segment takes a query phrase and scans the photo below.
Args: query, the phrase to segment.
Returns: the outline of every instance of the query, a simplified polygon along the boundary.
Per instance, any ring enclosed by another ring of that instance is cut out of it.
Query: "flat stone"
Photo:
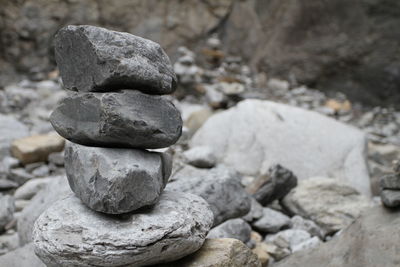
[[[223,238],[219,239],[207,239],[202,247],[197,252],[171,264],[158,265],[153,267],[228,267],[261,267],[261,263],[258,259],[256,254],[251,251],[247,246],[237,239],[227,238]]]
[[[390,174],[383,176],[380,180],[380,188],[384,190],[385,189],[395,189],[400,190],[400,175],[398,174]]]
[[[39,217],[34,226],[33,236],[36,254],[48,266],[135,266],[141,266],[173,261],[195,252],[201,247],[213,221],[213,215],[206,202],[198,196],[182,193],[165,191],[162,195],[160,201],[151,208],[143,210],[139,213],[131,213],[120,216],[102,214],[94,211],[83,205],[79,199],[74,196],[70,196],[55,203]]]
[[[365,209],[371,206],[368,199],[353,188],[345,184],[339,182],[334,179],[319,177],[315,177],[300,182],[298,186],[291,191],[282,201],[283,206],[290,212],[312,220],[320,226],[326,234],[332,234],[350,225],[361,213]]]
[[[289,193],[291,189],[297,186],[297,177],[289,170],[285,168],[278,164],[277,164],[270,167],[266,173],[258,177],[251,183],[246,187],[246,191],[251,194],[257,201],[263,205],[267,205],[276,200],[280,200]]]
[[[35,255],[33,245],[34,244],[30,243],[28,244],[10,252],[2,256],[0,256],[0,266],[9,267],[46,267],[46,265]]]
[[[72,193],[65,175],[53,177],[51,181],[46,185],[46,187],[37,193],[30,202],[22,211],[18,218],[17,226],[19,238],[20,245],[23,245],[32,242],[32,231],[34,223],[41,213],[58,200]]]
[[[174,173],[166,187],[168,190],[185,192],[194,194],[202,197],[208,202],[214,215],[214,226],[219,224],[229,219],[240,217],[245,215],[250,211],[251,203],[250,198],[241,185],[240,181],[240,177],[236,172],[229,169],[222,165],[211,169],[200,169],[187,165],[175,173]]]
[[[123,90],[118,92],[100,93],[73,93],[61,101],[51,115],[50,119],[53,126],[60,135],[73,142],[85,145],[108,147],[153,148],[160,148],[167,147],[175,143],[181,135],[182,125],[182,121],[179,112],[171,102],[160,96],[147,95],[134,90]]]
[[[201,146],[208,146],[214,149],[219,163],[223,163],[244,175],[255,176],[261,175],[273,165],[280,164],[294,173],[300,181],[317,176],[331,177],[345,182],[367,196],[371,195],[369,175],[366,158],[367,154],[366,135],[360,130],[317,113],[294,107],[269,101],[257,100],[252,99],[239,102],[236,106],[211,116],[195,134],[191,140],[190,147]]]
[[[385,206],[391,208],[400,207],[400,190],[383,189],[380,194],[381,198],[382,201]]]
[[[275,233],[282,229],[291,225],[291,222],[289,217],[282,213],[269,208],[263,208],[263,216],[252,224],[253,227],[261,232],[268,233]]]
[[[18,183],[15,182],[7,179],[0,179],[0,191],[5,191],[16,188],[18,187]]]
[[[94,210],[101,212],[113,214],[119,214],[129,212],[140,208],[144,206],[153,205],[158,201],[171,173],[172,163],[171,159],[168,154],[135,149],[91,147],[76,144],[68,142],[65,151],[65,164],[66,172],[71,189],[82,201],[85,205]]]
[[[177,81],[168,57],[159,44],[147,39],[142,38],[128,33],[113,31],[98,27],[85,25],[81,26],[73,26],[69,25],[59,30],[54,39],[56,60],[64,85],[67,89],[81,91],[105,91],[128,88],[135,88],[149,94],[167,94],[171,93],[175,90]]]
[[[184,156],[189,164],[199,168],[211,168],[215,166],[217,161],[217,159],[211,147],[201,146],[203,147],[195,147],[188,150],[183,153]]]
[[[1,195],[0,193],[0,232],[4,231],[5,226],[13,219],[13,216],[15,208],[14,203],[14,199],[12,196],[6,195]]]
[[[246,244],[250,239],[251,233],[252,230],[250,225],[245,221],[243,219],[237,218],[236,219],[232,219],[228,220],[221,224],[213,228],[208,234],[207,238],[234,238],[239,240]]]
[[[65,139],[60,136],[54,132],[49,132],[51,133],[40,135],[36,135],[14,140],[11,146],[11,154],[18,159],[24,164],[27,164],[37,162],[46,161],[50,153],[62,151],[64,147]]]

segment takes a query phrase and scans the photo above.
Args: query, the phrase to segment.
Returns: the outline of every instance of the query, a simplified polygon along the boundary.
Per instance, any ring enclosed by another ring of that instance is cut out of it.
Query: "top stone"
[[[113,31],[98,27],[86,25],[80,26],[67,26],[58,31],[55,37],[55,56],[65,88],[76,91],[84,91],[99,92],[112,91],[120,89],[136,89],[148,94],[168,94],[173,92],[176,87],[176,77],[168,57],[158,43],[127,33]]]

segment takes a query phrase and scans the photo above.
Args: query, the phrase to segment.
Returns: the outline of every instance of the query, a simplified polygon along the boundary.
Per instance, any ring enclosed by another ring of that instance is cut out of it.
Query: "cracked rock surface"
[[[119,214],[129,212],[145,206],[152,205],[158,201],[171,173],[172,161],[168,154],[135,149],[105,148],[84,146],[72,143],[68,143],[65,152],[65,161],[67,177],[72,191],[90,208],[97,211],[112,214]]]
[[[159,44],[147,39],[142,38],[128,33],[113,31],[98,27],[86,25],[76,26],[70,26],[63,27],[58,33],[55,38],[55,51],[56,59],[64,85],[68,89],[78,91],[107,91],[128,88],[138,88],[142,91],[149,94],[170,94],[176,89],[176,77],[168,57]]]
[[[61,101],[51,115],[50,119],[53,126],[59,134],[70,141],[84,145],[107,147],[155,148],[167,147],[175,143],[181,135],[182,127],[182,120],[179,112],[171,102],[159,96],[154,96],[145,94],[132,90],[123,90],[118,92],[98,93],[74,93]]]
[[[144,209],[139,213],[133,213],[116,216],[98,213],[86,207],[79,199],[72,195],[57,202],[42,214],[35,223],[33,236],[35,248],[35,252],[47,266],[143,266],[176,260],[197,251],[202,245],[213,222],[213,215],[206,202],[200,197],[190,194],[166,191],[162,195],[160,200],[153,208]]]

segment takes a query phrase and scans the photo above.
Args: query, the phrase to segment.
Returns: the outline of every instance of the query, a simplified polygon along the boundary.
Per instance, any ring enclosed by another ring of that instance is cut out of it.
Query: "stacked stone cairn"
[[[393,168],[393,173],[388,174],[383,176],[380,181],[381,193],[380,192],[382,202],[386,207],[391,208],[396,208],[400,207],[400,161],[396,161]]]
[[[171,102],[161,95],[173,93],[176,86],[176,78],[168,57],[159,45],[151,41],[126,33],[117,32],[93,26],[67,26],[59,31],[55,38],[56,59],[65,88],[70,90],[68,97],[61,101],[50,117],[51,123],[59,134],[69,140],[65,152],[65,162],[67,177],[73,194],[55,203],[40,216],[34,226],[33,237],[36,255],[48,266],[144,266],[177,260],[198,250],[202,245],[213,222],[213,215],[206,202],[200,197],[191,194],[163,191],[171,173],[172,161],[168,154],[148,150],[168,147],[176,142],[181,135],[182,121],[179,112]]]

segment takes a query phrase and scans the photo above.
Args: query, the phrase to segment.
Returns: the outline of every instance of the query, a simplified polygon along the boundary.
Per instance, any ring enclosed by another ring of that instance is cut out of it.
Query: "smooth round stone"
[[[142,210],[138,213],[133,213],[122,215],[109,215],[98,213],[88,208],[72,195],[57,202],[47,210],[39,217],[34,226],[33,237],[36,255],[48,266],[144,266],[177,260],[198,250],[202,245],[213,222],[213,215],[205,200],[197,196],[190,194],[165,191],[157,204],[151,208]]]
[[[86,205],[90,208],[97,211],[112,214],[119,214],[133,211],[142,207],[155,204],[158,200],[167,183],[171,173],[172,161],[168,154],[135,149],[108,148],[84,146],[68,142],[65,151],[65,165],[67,177],[72,190],[82,201]]]

